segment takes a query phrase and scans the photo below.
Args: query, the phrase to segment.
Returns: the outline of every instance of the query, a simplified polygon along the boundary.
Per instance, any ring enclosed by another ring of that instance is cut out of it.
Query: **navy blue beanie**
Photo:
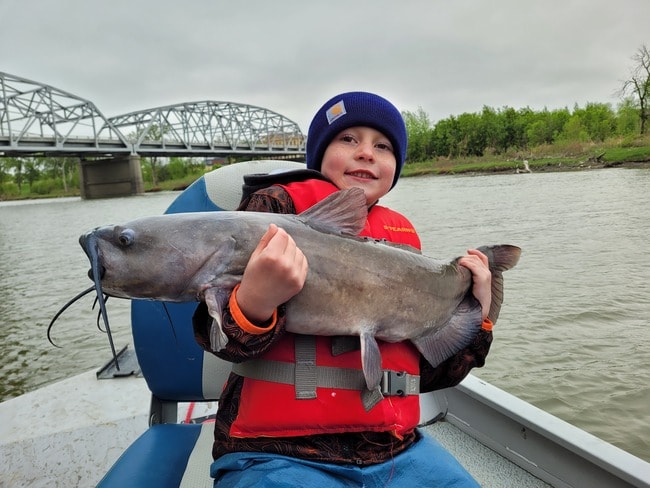
[[[396,162],[396,168],[394,180],[391,188],[396,184],[404,164],[407,146],[407,134],[404,121],[400,113],[394,105],[387,100],[375,94],[364,92],[347,92],[334,97],[325,103],[315,115],[310,125],[306,143],[306,160],[307,168],[320,171],[324,153],[328,145],[337,134],[350,127],[364,126],[373,128],[384,134],[390,141],[393,146]]]

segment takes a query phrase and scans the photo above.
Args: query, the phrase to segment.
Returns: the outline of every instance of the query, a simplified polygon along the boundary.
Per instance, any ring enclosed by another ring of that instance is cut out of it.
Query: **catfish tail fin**
[[[503,272],[512,268],[518,263],[521,253],[521,248],[511,245],[496,245],[494,246],[484,246],[477,249],[484,253],[488,258],[489,264],[489,268],[492,274],[492,299],[490,309],[488,316],[493,323],[497,322],[504,296],[503,288]]]

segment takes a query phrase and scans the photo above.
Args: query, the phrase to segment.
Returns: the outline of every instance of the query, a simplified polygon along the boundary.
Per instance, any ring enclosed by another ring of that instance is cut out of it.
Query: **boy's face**
[[[321,166],[321,173],[327,177],[340,189],[355,187],[363,189],[365,193],[368,206],[372,205],[390,190],[394,179],[396,168],[396,160],[391,142],[384,134],[372,128],[366,127],[353,127],[341,131],[330,143],[325,150]]]

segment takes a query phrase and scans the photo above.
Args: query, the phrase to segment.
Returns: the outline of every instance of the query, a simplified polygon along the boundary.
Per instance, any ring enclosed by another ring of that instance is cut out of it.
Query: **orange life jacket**
[[[370,208],[367,223],[364,229],[359,235],[379,239],[385,239],[394,243],[407,244],[421,251],[421,242],[412,224],[401,214],[388,208],[376,204]],[[331,183],[321,180],[312,179],[301,182],[281,185],[290,195],[296,208],[297,213],[301,213],[339,189]]]
[[[360,390],[334,387],[317,387],[313,398],[306,399],[298,398],[296,385],[245,376],[238,413],[229,433],[234,437],[281,437],[333,433],[374,431],[379,432],[390,431],[399,437],[413,430],[419,421],[419,399],[416,393],[404,396],[386,395],[371,406],[365,405]],[[370,209],[367,226],[360,235],[410,245],[419,249],[420,241],[411,223],[402,215],[385,207],[375,205]],[[382,359],[382,370],[410,376],[419,375],[420,354],[410,342],[390,343],[378,341]],[[329,337],[316,337],[308,340],[314,340],[316,367],[331,367],[361,372],[361,358],[359,349],[340,353],[333,353],[333,340]],[[319,180],[309,180],[302,182],[282,185],[289,193],[299,214],[338,189],[333,184]],[[296,363],[296,334],[286,333],[260,360],[284,365]]]

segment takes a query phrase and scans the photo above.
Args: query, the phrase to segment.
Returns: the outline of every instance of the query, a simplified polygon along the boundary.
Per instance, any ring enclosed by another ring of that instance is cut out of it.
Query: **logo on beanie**
[[[328,122],[331,125],[335,121],[341,117],[346,114],[345,106],[343,100],[340,101],[333,105],[326,111],[326,115]]]

